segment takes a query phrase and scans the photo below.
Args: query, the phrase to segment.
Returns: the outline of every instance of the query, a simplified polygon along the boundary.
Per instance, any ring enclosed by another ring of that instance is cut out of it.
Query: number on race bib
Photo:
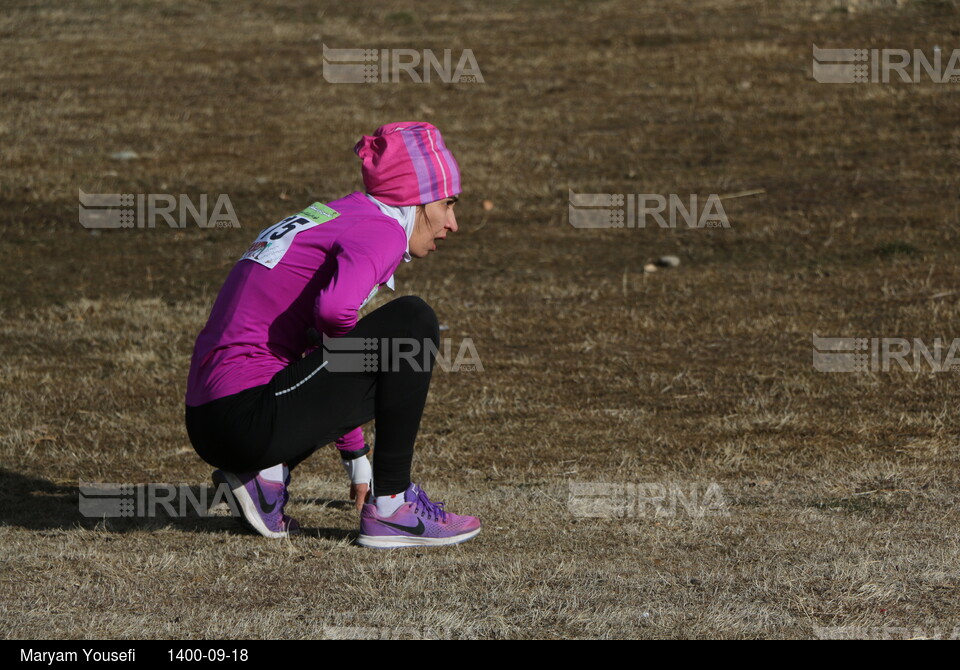
[[[240,260],[251,260],[271,269],[279,263],[294,241],[297,234],[338,217],[339,213],[327,206],[318,202],[314,203],[298,214],[288,217],[277,223],[261,231],[256,240],[243,255]]]

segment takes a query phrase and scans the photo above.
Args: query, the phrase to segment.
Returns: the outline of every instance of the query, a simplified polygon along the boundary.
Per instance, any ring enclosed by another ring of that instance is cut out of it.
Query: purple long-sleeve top
[[[392,277],[407,248],[407,236],[398,221],[386,215],[362,193],[357,192],[325,205],[317,203],[265,230],[232,269],[213,306],[207,324],[199,334],[192,357],[185,399],[186,405],[197,406],[269,382],[275,374],[297,360],[312,347],[308,333],[312,328],[330,337],[340,337],[356,326],[359,308],[383,285],[393,286]],[[336,447],[342,451],[363,449],[363,433],[359,427],[337,440]]]

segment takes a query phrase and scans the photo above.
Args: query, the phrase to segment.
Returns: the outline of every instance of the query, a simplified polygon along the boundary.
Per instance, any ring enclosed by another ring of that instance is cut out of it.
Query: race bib
[[[241,256],[240,260],[251,260],[271,269],[279,263],[292,244],[297,234],[338,217],[340,213],[323,204],[316,202],[297,214],[286,218],[274,225],[264,229],[246,252]]]

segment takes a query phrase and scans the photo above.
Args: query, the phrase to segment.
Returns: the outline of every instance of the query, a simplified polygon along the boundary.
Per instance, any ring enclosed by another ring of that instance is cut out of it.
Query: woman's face
[[[445,239],[448,230],[455,232],[458,228],[454,211],[458,196],[453,196],[448,198],[428,203],[417,210],[414,227],[409,243],[411,257],[424,258],[429,252],[437,250],[436,241]]]

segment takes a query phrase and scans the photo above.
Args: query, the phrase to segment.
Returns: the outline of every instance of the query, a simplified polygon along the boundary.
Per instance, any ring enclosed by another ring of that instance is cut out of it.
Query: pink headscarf
[[[365,188],[368,193],[387,205],[398,206],[420,205],[439,200],[461,193],[460,174],[458,165],[452,154],[445,146],[439,130],[431,124],[423,122],[408,122],[383,125],[375,131],[374,136],[364,136],[353,149],[362,161],[362,175]]]

